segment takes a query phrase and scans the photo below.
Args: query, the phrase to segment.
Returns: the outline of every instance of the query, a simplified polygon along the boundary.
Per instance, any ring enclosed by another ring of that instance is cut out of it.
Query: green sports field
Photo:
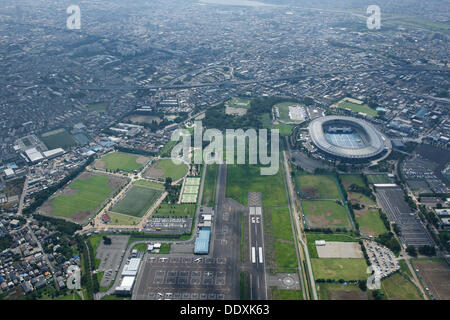
[[[100,103],[93,103],[88,105],[88,109],[91,111],[105,112],[107,109],[107,103],[103,102],[98,102]]]
[[[302,194],[302,196],[317,199],[341,199],[339,192],[338,187],[336,183],[335,177],[330,175],[318,175],[302,174],[298,174],[295,178],[298,185]]]
[[[313,228],[350,228],[350,222],[345,207],[339,204],[334,201],[328,200],[312,201],[306,200],[302,202],[302,206],[309,226]]]
[[[374,117],[378,115],[378,111],[369,107],[367,104],[359,104],[348,101],[342,101],[338,103],[338,107],[340,108],[349,109],[357,113],[363,113]]]
[[[143,180],[139,180],[134,182],[134,185],[138,186],[142,186],[147,187],[158,190],[165,190],[164,184],[151,181]]]
[[[128,192],[125,197],[110,210],[117,213],[131,216],[136,217],[141,217],[145,215],[145,214],[159,198],[162,195],[163,191],[141,186],[134,185]]]
[[[391,179],[386,175],[382,174],[374,174],[372,175],[367,175],[368,182],[372,184],[379,184],[392,183]]]
[[[275,207],[273,206],[287,207],[287,202],[281,169],[276,175],[261,176],[259,166],[249,165],[228,165],[227,170],[227,174],[226,197],[232,198],[237,201],[245,205],[247,205],[248,192],[262,192],[263,207]]]
[[[271,292],[272,294],[272,300],[303,300],[302,291],[300,290],[287,290],[279,289],[275,287],[273,287]]]
[[[345,175],[340,175],[340,177],[342,181],[343,186],[347,189],[349,187],[353,184],[357,185],[360,187],[365,188],[366,186],[363,179],[362,175],[350,174],[343,174]]]
[[[157,169],[163,170],[163,174],[161,175],[165,178],[169,178],[168,177],[172,178],[172,180],[177,180],[183,177],[187,172],[188,168],[186,164],[182,163],[178,165],[175,165],[171,159],[163,159],[154,167]]]
[[[282,123],[277,124],[279,125],[275,125],[274,124],[273,129],[278,129],[280,135],[290,135],[294,127],[293,125],[289,125]]]
[[[77,143],[73,136],[63,128],[62,128],[48,132],[45,133],[40,136],[40,140],[46,145],[48,149],[52,149],[59,148],[67,149],[76,145],[77,145]]]
[[[366,273],[367,269],[367,265],[364,258],[312,258],[311,261],[314,277],[316,279],[331,279],[337,281],[341,279],[348,281],[353,280],[366,280],[370,276]]]
[[[252,100],[241,98],[232,98],[228,103],[229,107],[234,108],[240,108],[249,109],[250,107],[250,101]]]
[[[95,166],[110,170],[132,171],[141,169],[149,159],[138,155],[130,154],[119,152],[114,152],[106,155],[99,160],[101,161],[96,161]]]
[[[92,213],[101,203],[107,199],[109,195],[113,192],[113,188],[108,185],[110,179],[107,177],[98,175],[94,175],[86,179],[78,179],[72,182],[64,191],[66,194],[60,194],[50,201],[50,204],[54,206],[54,209],[51,214],[70,218],[76,213],[80,211],[88,211]]]

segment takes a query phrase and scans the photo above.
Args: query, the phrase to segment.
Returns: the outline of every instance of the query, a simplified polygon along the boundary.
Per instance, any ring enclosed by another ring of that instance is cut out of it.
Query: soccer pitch
[[[57,196],[49,203],[55,208],[50,214],[70,218],[78,212],[83,211],[92,213],[101,203],[107,199],[110,194],[115,190],[107,184],[110,180],[107,176],[93,175],[86,179],[78,179],[72,182],[69,187],[63,190],[63,194]]]
[[[186,173],[188,169],[187,165],[183,163],[182,163],[178,165],[174,164],[172,160],[170,159],[164,159],[160,161],[159,161],[155,168],[163,171],[162,176],[165,178],[171,177],[173,180],[177,180],[183,177]]]
[[[101,158],[101,160],[95,162],[95,166],[101,168],[110,170],[114,170],[129,171],[138,170],[142,168],[146,162],[148,162],[149,158],[137,155],[130,154],[118,152],[110,153]]]
[[[121,214],[137,217],[142,217],[160,197],[163,191],[141,186],[134,185],[131,189],[122,200],[120,200],[118,204],[113,207],[111,211]]]

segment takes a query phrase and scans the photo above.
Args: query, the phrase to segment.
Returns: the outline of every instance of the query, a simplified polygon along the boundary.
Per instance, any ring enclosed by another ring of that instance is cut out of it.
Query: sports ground
[[[115,171],[115,170],[126,171],[128,172],[141,169],[150,159],[147,157],[131,154],[119,152],[114,152],[106,155],[101,158],[94,163],[94,167],[99,168]]]
[[[145,173],[145,177],[157,179],[160,178],[164,179],[166,178],[170,178],[174,181],[179,179],[186,175],[188,168],[187,164],[182,163],[177,165],[173,163],[172,159],[163,159],[156,162],[152,167],[147,169]]]
[[[193,217],[195,213],[196,205],[194,204],[162,204],[153,212],[152,216],[155,217],[169,217],[173,218],[186,217]]]
[[[63,128],[59,129],[48,132],[45,133],[40,136],[40,140],[45,144],[48,149],[52,149],[59,148],[67,149],[73,146],[77,145],[77,143],[73,136]]]
[[[362,101],[360,101],[352,99],[345,98],[339,102],[337,104],[339,108],[348,109],[356,113],[363,113],[374,117],[378,115],[378,111],[375,110],[371,108],[366,104],[362,103]]]
[[[273,107],[277,107],[279,112],[279,116],[280,120],[285,122],[300,123],[304,121],[304,119],[292,119],[289,114],[290,111],[290,107],[294,108],[300,106],[302,106],[297,103],[293,102],[285,102],[277,104]]]
[[[127,193],[125,197],[116,204],[111,210],[112,211],[117,213],[131,216],[136,217],[140,217],[144,216],[146,212],[150,209],[159,198],[162,195],[163,191],[147,187],[140,185],[134,185]]]
[[[74,181],[70,185],[59,192],[51,199],[44,204],[40,210],[45,214],[49,214],[64,217],[78,223],[83,223],[100,208],[101,205],[110,197],[112,193],[125,183],[126,179],[113,176],[100,175],[84,172]]]

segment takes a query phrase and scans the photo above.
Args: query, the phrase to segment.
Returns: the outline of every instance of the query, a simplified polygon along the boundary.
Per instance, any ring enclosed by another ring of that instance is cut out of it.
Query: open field
[[[346,284],[346,285],[339,283],[318,283],[317,285],[319,290],[318,291],[320,300],[368,300],[369,298],[368,293],[361,290],[357,285],[353,284]]]
[[[98,175],[84,172],[74,181],[67,187],[58,193],[41,207],[40,211],[45,214],[49,214],[67,218],[77,223],[81,223],[85,221],[98,210],[108,197],[124,183],[127,179],[111,176]]]
[[[317,200],[313,201],[309,200],[306,200],[302,202],[303,210],[309,226],[312,228],[350,228],[351,226],[345,207],[339,204],[334,201],[328,200]]]
[[[340,199],[340,196],[337,184],[334,176],[328,175],[318,175],[300,174],[295,176],[295,180],[299,187],[301,192],[305,197],[317,199]]]
[[[363,113],[374,117],[378,115],[378,112],[375,110],[370,108],[367,104],[362,104],[364,103],[359,104],[349,100],[349,99],[346,98],[342,100],[337,104],[339,108],[348,109],[352,110],[354,112],[359,113]]]
[[[187,172],[188,168],[186,164],[182,163],[178,165],[174,164],[171,159],[163,159],[158,161],[145,171],[145,176],[151,178],[161,178],[163,179],[168,178],[172,178],[173,181],[177,180],[183,177]]]
[[[348,281],[351,280],[365,280],[368,278],[368,274],[366,273],[367,265],[364,258],[312,258],[311,261],[315,280],[316,279],[332,279],[337,281],[341,279]]]
[[[418,274],[422,277],[422,282],[424,286],[429,288],[429,293],[433,295],[436,299],[443,300],[450,300],[450,267],[444,260],[440,259],[414,259],[413,261],[414,267],[419,270]]]
[[[131,154],[119,152],[114,152],[106,155],[101,158],[94,163],[94,168],[101,168],[109,170],[132,171],[141,169],[150,159],[147,157]]]
[[[376,203],[370,198],[362,194],[350,192],[349,191],[348,196],[349,201],[354,204],[358,203],[365,207],[360,210],[354,209],[354,213],[357,224],[358,223],[361,233],[366,236],[370,236],[375,237],[388,231],[386,227],[381,219]]]
[[[272,300],[303,300],[303,296],[301,290],[285,290],[274,287],[271,292],[272,294]]]
[[[293,241],[293,235],[289,211],[287,208],[274,208],[272,209],[264,209],[271,211],[271,215],[273,230],[273,237],[276,239],[281,239],[291,241]]]
[[[111,219],[111,222],[109,222],[109,225],[137,225],[140,221],[142,219],[128,215],[116,213],[114,212],[107,212]]]
[[[155,217],[193,217],[195,213],[196,204],[162,204],[153,212],[152,216]]]
[[[128,192],[125,197],[110,210],[117,213],[128,215],[136,217],[140,217],[144,216],[146,212],[150,209],[163,193],[161,190],[156,190],[151,188],[140,186],[134,185]]]
[[[271,128],[276,129],[278,129],[281,136],[282,135],[290,135],[292,131],[294,126],[293,125],[283,124],[285,123],[280,123],[275,125]]]
[[[422,300],[418,290],[413,283],[408,280],[398,273],[395,273],[390,276],[386,278],[381,281],[381,290],[385,291],[386,297],[390,300]]]
[[[260,175],[260,169],[258,166],[236,165],[228,165],[227,176],[226,197],[232,198],[242,204],[247,205],[247,192],[262,192],[263,207],[271,207],[276,206],[287,207],[287,202],[283,180],[280,169],[276,175],[270,175],[264,176]]]
[[[132,122],[132,123],[143,124],[151,124],[154,122],[158,123],[162,122],[162,119],[157,116],[147,115],[137,114],[133,114],[128,116],[123,120],[128,120]]]
[[[360,187],[366,187],[362,176],[361,175],[351,174],[346,174],[344,175],[340,175],[340,177],[342,181],[342,185],[347,189],[353,184],[357,185]]]
[[[276,260],[277,268],[278,268],[277,273],[291,273],[295,271],[293,268],[298,268],[298,263],[294,244],[291,242],[287,242],[279,240],[275,240],[274,243]]]
[[[77,143],[73,136],[63,128],[55,130],[42,134],[39,138],[46,146],[49,150],[51,149],[60,148],[67,149],[73,146],[77,145]]]
[[[379,184],[392,183],[391,179],[388,176],[384,174],[373,174],[371,175],[367,175],[368,182],[371,184]]]
[[[216,164],[212,164],[207,166],[206,171],[206,175],[204,185],[204,189],[203,193],[202,204],[210,207],[214,207],[216,188],[217,183],[218,165]]]
[[[134,182],[134,185],[139,186],[141,186],[151,188],[157,190],[161,190],[161,191],[165,190],[164,184],[145,180],[138,180]]]

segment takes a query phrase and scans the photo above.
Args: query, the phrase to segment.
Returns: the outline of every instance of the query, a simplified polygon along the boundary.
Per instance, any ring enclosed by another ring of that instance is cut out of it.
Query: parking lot
[[[115,277],[125,252],[128,241],[129,236],[108,236],[111,240],[111,245],[105,245],[101,240],[97,250],[96,258],[101,259],[101,261],[98,269],[99,272],[104,271],[104,275],[100,282],[100,286],[109,286],[111,282]]]
[[[365,247],[373,268],[377,271],[376,275],[378,275],[380,279],[385,277],[399,269],[400,267],[395,257],[394,253],[384,246],[372,241],[362,240]]]
[[[400,239],[407,245],[421,246],[428,245],[434,245],[427,232],[425,227],[416,213],[414,213],[405,200],[403,190],[398,187],[391,187],[387,188],[377,188],[376,195],[381,205],[389,220],[396,223],[400,227],[401,231]]]
[[[143,229],[146,232],[162,232],[178,234],[189,233],[191,230],[192,222],[192,218],[165,218],[155,217],[149,219],[145,225]]]

